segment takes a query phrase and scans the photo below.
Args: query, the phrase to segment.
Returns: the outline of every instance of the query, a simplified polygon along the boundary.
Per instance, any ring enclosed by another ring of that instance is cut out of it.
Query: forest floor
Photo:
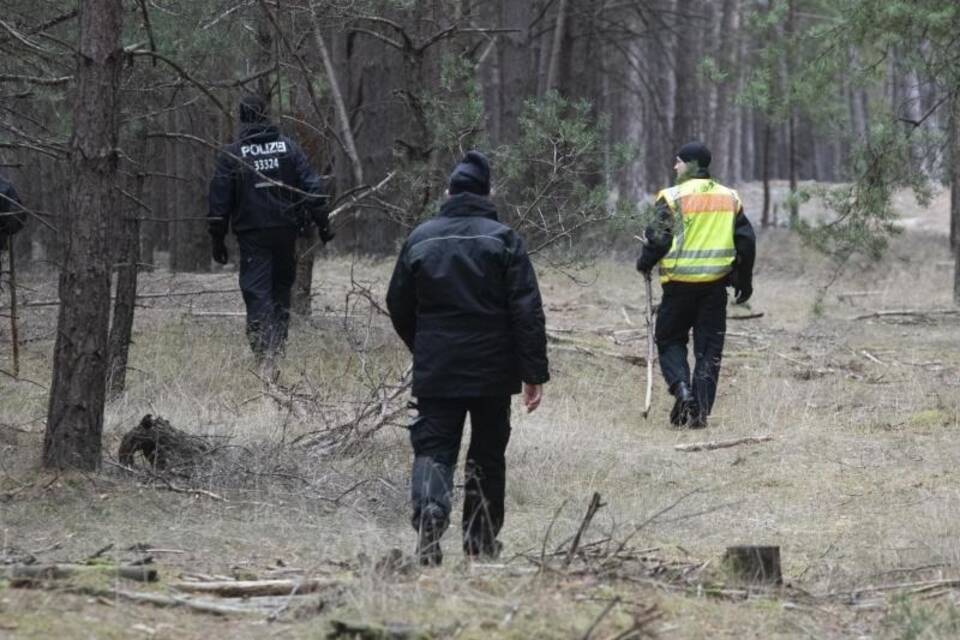
[[[641,418],[645,370],[618,357],[645,353],[642,290],[629,256],[611,256],[575,273],[580,284],[561,272],[539,269],[551,340],[551,378],[542,407],[528,416],[515,407],[508,459],[507,518],[500,561],[472,564],[462,559],[455,526],[445,536],[445,565],[426,571],[404,565],[416,541],[409,524],[407,435],[389,397],[409,361],[384,318],[361,293],[381,302],[392,261],[321,259],[317,266],[313,317],[295,321],[278,383],[265,385],[246,350],[238,292],[142,299],[135,328],[127,392],[107,406],[104,469],[95,475],[38,471],[56,308],[28,306],[21,315],[21,380],[0,379],[0,564],[153,560],[161,581],[145,585],[103,575],[0,589],[0,638],[323,638],[627,638],[952,638],[960,635],[960,317],[951,303],[952,271],[942,212],[933,211],[896,239],[882,263],[852,263],[833,284],[830,264],[781,229],[762,233],[753,298],[748,308],[730,307],[729,316],[763,313],[758,319],[730,319],[717,407],[704,432],[669,429],[670,398],[658,376],[651,416]],[[141,465],[132,471],[117,464],[119,438],[149,412],[210,440],[216,449],[194,472],[162,477]],[[316,593],[231,602],[239,613],[216,616],[186,607],[164,608],[131,602],[124,593],[174,594],[177,580],[324,578]],[[780,545],[785,585],[745,588],[726,575],[719,561],[727,545]],[[143,294],[234,289],[236,273],[231,268],[212,274],[144,273]],[[29,302],[55,298],[52,276],[28,270],[20,296]],[[763,435],[770,441],[712,451],[682,452],[676,445]],[[603,501],[568,564],[567,554],[595,491]],[[9,369],[9,333],[0,336],[0,368]],[[338,622],[359,625],[366,635],[334,634]],[[883,310],[913,310],[913,314],[870,316]]]

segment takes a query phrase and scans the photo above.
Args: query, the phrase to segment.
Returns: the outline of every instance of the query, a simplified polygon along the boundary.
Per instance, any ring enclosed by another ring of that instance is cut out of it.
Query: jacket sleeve
[[[0,191],[0,235],[13,235],[22,229],[25,223],[26,214],[19,197],[13,185],[4,181],[0,180],[2,187]]]
[[[299,187],[303,191],[314,196],[304,203],[305,208],[310,212],[312,218],[319,228],[327,228],[327,215],[333,199],[332,181],[326,180],[314,170],[302,149],[296,147],[292,157]]]
[[[751,284],[756,252],[756,238],[754,230],[749,220],[741,207],[736,216],[734,230],[734,242],[736,253],[736,261],[735,266],[737,282],[743,284]]]
[[[416,315],[417,303],[414,277],[407,260],[409,246],[405,243],[397,260],[389,285],[386,300],[388,312],[396,332],[412,353],[414,349],[414,342],[416,331]]]
[[[508,307],[514,341],[519,359],[521,380],[529,384],[541,384],[549,381],[549,370],[546,343],[545,318],[541,297],[535,272],[522,240],[519,236],[515,236],[510,262],[507,271]]]
[[[219,153],[216,162],[214,174],[210,183],[208,201],[208,230],[211,236],[222,239],[228,232],[230,219],[236,210],[237,202],[237,185],[238,173],[235,159],[231,157],[228,148]]]
[[[673,214],[665,198],[661,196],[656,200],[654,220],[646,227],[645,234],[646,242],[637,261],[637,269],[642,272],[649,272],[668,253],[673,242]]]

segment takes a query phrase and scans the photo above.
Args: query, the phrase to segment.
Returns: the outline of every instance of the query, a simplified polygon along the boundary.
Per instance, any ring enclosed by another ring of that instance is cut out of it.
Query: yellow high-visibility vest
[[[734,241],[735,218],[741,207],[741,201],[736,191],[723,186],[708,178],[695,178],[659,192],[657,198],[664,198],[674,216],[673,241],[670,250],[659,263],[661,283],[675,282],[706,283],[721,280],[731,272],[736,256]]]

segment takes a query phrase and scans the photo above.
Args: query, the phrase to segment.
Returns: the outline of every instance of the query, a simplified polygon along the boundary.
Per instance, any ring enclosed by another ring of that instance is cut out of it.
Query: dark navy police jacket
[[[239,140],[223,148],[218,156],[214,175],[210,183],[208,220],[211,235],[223,237],[231,226],[236,233],[274,227],[303,227],[305,213],[327,207],[328,188],[322,178],[314,171],[300,147],[288,137],[281,134],[276,127],[266,122],[249,126],[241,132]],[[288,185],[303,193],[284,188]]]
[[[395,330],[414,354],[413,391],[414,397],[478,397],[518,394],[522,381],[535,385],[549,380],[544,314],[536,276],[520,236],[498,220],[495,208],[489,198],[464,192],[449,198],[435,217],[419,225],[406,240],[396,264],[387,295],[387,304]]]

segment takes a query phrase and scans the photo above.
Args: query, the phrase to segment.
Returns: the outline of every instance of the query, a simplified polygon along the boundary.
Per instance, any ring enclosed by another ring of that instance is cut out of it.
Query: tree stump
[[[722,564],[731,576],[748,584],[782,584],[782,578],[779,546],[763,546],[741,545],[728,547],[722,560]]]
[[[175,428],[165,419],[146,414],[138,425],[124,436],[119,448],[118,457],[121,464],[133,467],[135,456],[139,451],[151,465],[160,470],[192,464],[200,457],[210,452],[210,445],[202,439]]]

